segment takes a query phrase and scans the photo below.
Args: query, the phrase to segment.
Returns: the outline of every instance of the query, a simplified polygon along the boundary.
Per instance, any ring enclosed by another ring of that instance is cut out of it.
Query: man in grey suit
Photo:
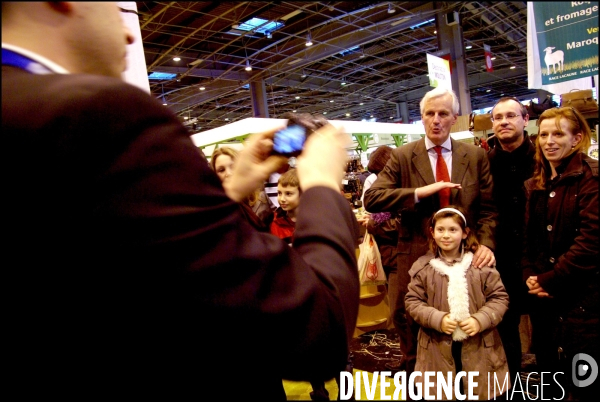
[[[389,286],[398,290],[398,296],[393,316],[396,329],[400,337],[400,347],[403,357],[399,363],[386,367],[400,371],[406,365],[407,376],[413,371],[416,357],[416,338],[419,328],[405,311],[404,299],[410,279],[408,272],[414,262],[428,250],[428,225],[430,216],[441,207],[438,193],[450,189],[449,204],[460,206],[467,212],[467,219],[476,230],[481,246],[473,258],[473,267],[494,266],[495,230],[497,222],[497,212],[492,195],[492,180],[489,161],[484,150],[473,145],[455,141],[450,136],[450,129],[457,119],[459,108],[458,100],[453,91],[442,88],[435,88],[424,96],[420,104],[421,114],[426,133],[426,137],[394,149],[390,159],[372,186],[365,194],[364,201],[366,209],[372,212],[388,211],[399,214],[397,272],[390,273]],[[434,146],[442,146],[441,154],[447,164],[450,181],[440,181],[436,176],[437,153]]]

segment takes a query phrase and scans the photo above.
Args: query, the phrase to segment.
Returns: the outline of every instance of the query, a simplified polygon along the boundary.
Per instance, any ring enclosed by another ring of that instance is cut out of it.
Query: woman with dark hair
[[[574,371],[577,357],[584,353],[599,362],[598,348],[599,298],[598,284],[599,272],[598,256],[599,252],[598,199],[598,161],[586,155],[591,142],[591,131],[586,121],[578,111],[569,107],[562,107],[545,110],[538,119],[539,130],[536,145],[536,163],[533,177],[525,182],[527,199],[525,245],[523,261],[523,277],[529,293],[530,315],[532,326],[532,344],[540,372],[562,373],[555,376],[548,393],[557,398],[588,400],[598,393],[599,380],[588,386],[572,386],[577,375]]]

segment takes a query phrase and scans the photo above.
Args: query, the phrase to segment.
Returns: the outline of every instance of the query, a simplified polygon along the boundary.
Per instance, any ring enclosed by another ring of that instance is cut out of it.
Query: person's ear
[[[462,238],[463,240],[467,238],[470,231],[470,229],[469,228],[465,228],[464,232],[463,230]]]
[[[572,147],[573,148],[577,146],[581,141],[583,136],[582,135],[581,133],[578,133],[573,136]]]

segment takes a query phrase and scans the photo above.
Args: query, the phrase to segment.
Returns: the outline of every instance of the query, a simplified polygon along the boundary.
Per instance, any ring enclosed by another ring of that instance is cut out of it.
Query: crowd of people
[[[220,398],[233,379],[238,389],[257,389],[262,399],[286,399],[281,379],[312,381],[315,397],[327,398],[323,383],[348,368],[349,345],[358,315],[359,287],[355,262],[360,228],[350,205],[340,192],[350,137],[323,119],[304,119],[312,132],[293,169],[284,168],[288,158],[272,154],[274,130],[252,135],[240,153],[228,147],[217,148],[208,163],[174,113],[140,90],[121,80],[126,46],[135,40],[122,21],[117,3],[75,2],[2,2],[2,131],[7,143],[7,236],[11,294],[7,328],[9,381],[23,396],[82,395],[147,397],[187,395]],[[454,372],[469,370],[507,376],[514,385],[521,367],[520,317],[529,313],[532,325],[532,345],[540,372],[563,372],[549,392],[552,397],[587,400],[598,392],[598,381],[583,388],[574,383],[572,359],[583,353],[598,361],[598,248],[598,162],[587,155],[592,132],[580,112],[569,107],[548,109],[539,116],[537,138],[533,143],[524,131],[530,117],[518,98],[500,98],[491,111],[495,146],[489,150],[452,139],[449,133],[459,114],[459,100],[452,90],[436,88],[426,93],[419,105],[426,137],[396,148],[380,147],[369,162],[363,199],[371,218],[362,223],[382,241],[394,327],[399,336],[402,358],[387,367],[391,370]],[[274,172],[282,172],[277,183],[278,209],[271,208],[263,188]],[[476,392],[480,399],[490,399],[488,384],[481,380]]]

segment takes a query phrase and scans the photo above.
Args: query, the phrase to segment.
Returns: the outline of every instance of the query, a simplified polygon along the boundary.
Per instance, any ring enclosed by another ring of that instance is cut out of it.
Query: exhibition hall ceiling
[[[166,79],[150,79],[151,94],[165,101],[189,126],[200,132],[253,116],[250,85],[264,89],[269,117],[279,118],[286,112],[323,113],[328,119],[345,120],[376,119],[381,122],[400,122],[400,102],[407,102],[410,120],[419,120],[419,102],[425,92],[430,90],[426,55],[439,51],[435,16],[457,15],[463,33],[468,80],[472,109],[490,106],[502,95],[528,99],[536,96],[537,91],[527,88],[527,17],[526,2],[402,2],[351,1],[324,2],[284,1],[200,1],[196,2],[137,2],[148,74],[153,77],[159,73],[176,74]],[[492,73],[485,70],[484,44],[489,46],[494,57]],[[312,46],[305,46],[308,39],[312,40]]]

